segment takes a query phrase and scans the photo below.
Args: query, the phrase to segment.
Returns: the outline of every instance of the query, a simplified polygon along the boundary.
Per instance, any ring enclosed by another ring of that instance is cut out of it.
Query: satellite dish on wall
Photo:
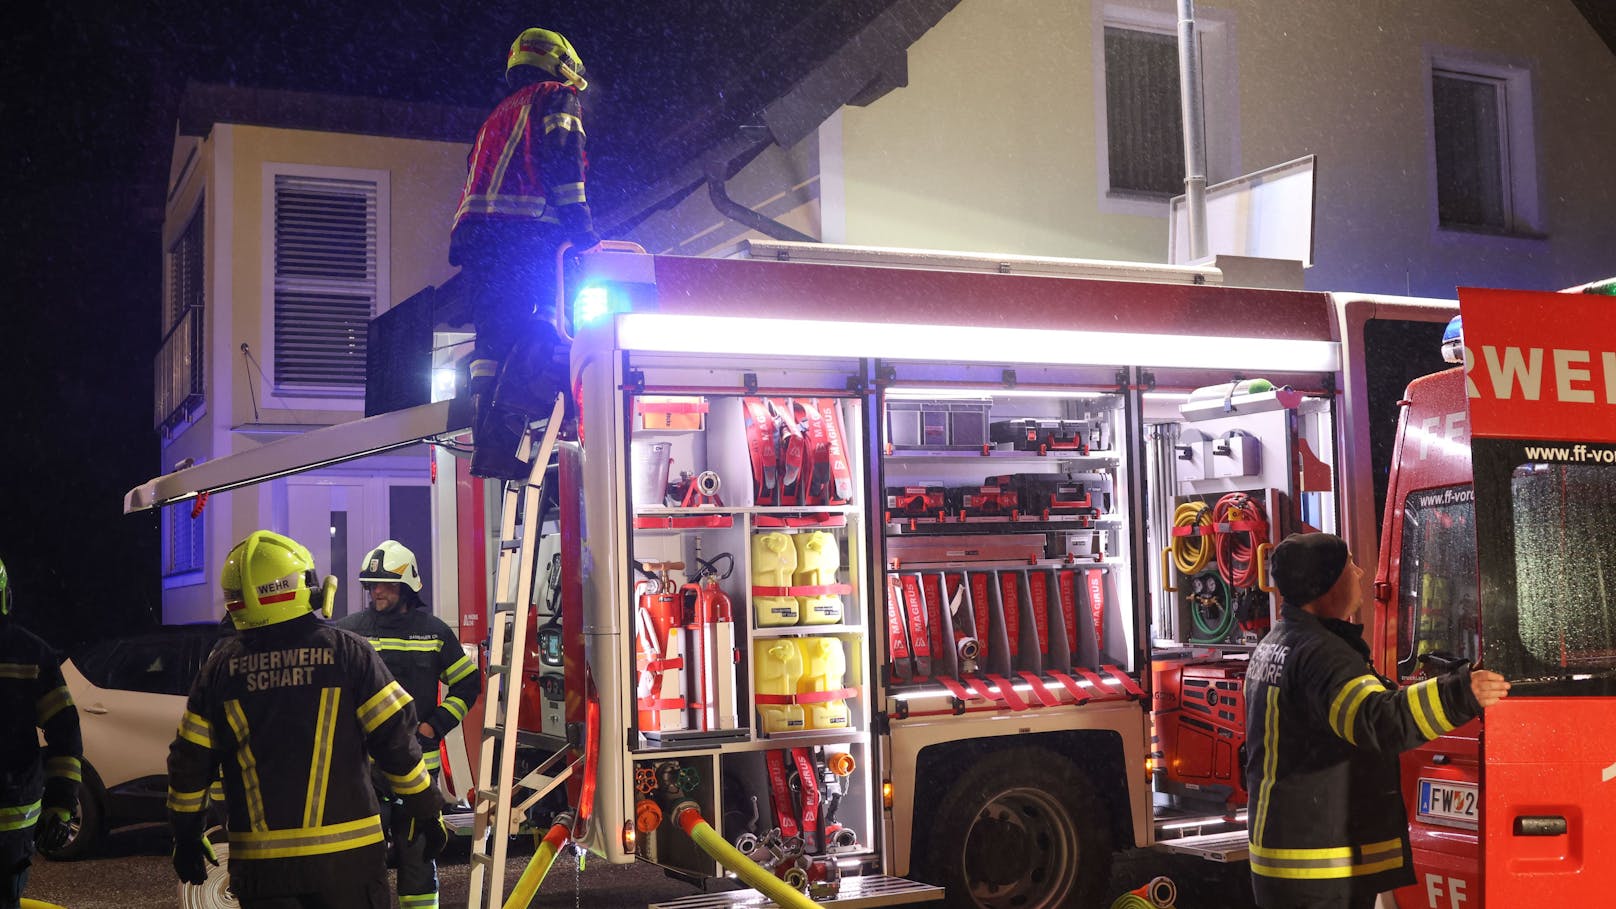
[[[1218,255],[1227,255],[1300,261],[1304,267],[1312,265],[1313,215],[1315,196],[1315,156],[1311,155],[1209,186],[1206,191],[1206,216],[1209,259]],[[1169,264],[1191,264],[1189,256],[1188,214],[1185,195],[1176,196],[1170,200]]]

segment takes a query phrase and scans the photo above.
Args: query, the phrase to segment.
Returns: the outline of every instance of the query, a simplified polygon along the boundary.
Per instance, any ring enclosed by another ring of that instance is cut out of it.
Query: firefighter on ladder
[[[34,849],[49,851],[64,847],[71,837],[71,820],[77,805],[76,791],[81,777],[82,750],[78,716],[60,670],[60,660],[45,642],[17,624],[11,617],[13,594],[6,567],[0,562],[0,846],[0,909],[19,907]],[[40,746],[38,729],[44,732],[45,746]]]
[[[1271,909],[1370,909],[1380,893],[1415,882],[1397,755],[1465,724],[1508,693],[1509,683],[1499,674],[1462,665],[1403,688],[1374,671],[1361,625],[1349,621],[1361,606],[1359,584],[1362,574],[1341,537],[1323,532],[1287,536],[1272,552],[1270,573],[1283,600],[1281,618],[1253,653],[1246,679],[1250,866],[1257,905]]]
[[[416,730],[426,768],[436,784],[440,766],[439,742],[461,722],[480,694],[481,680],[476,661],[464,654],[455,633],[432,613],[420,596],[422,581],[414,553],[397,541],[385,540],[364,557],[359,577],[372,605],[366,611],[339,619],[335,625],[367,639],[416,706],[420,722]],[[421,854],[420,841],[394,840],[397,863],[397,888],[401,909],[437,909],[438,883],[434,860]],[[384,816],[399,809],[389,791],[378,789]],[[448,688],[447,696],[438,702],[439,682]]]
[[[587,86],[583,65],[567,39],[547,29],[529,28],[510,46],[505,78],[512,91],[481,124],[469,161],[469,170],[451,230],[450,262],[461,267],[477,331],[466,393],[474,406],[472,475],[503,479],[525,479],[528,467],[515,457],[521,433],[527,424],[549,413],[556,393],[568,391],[568,348],[552,326],[557,290],[556,254],[564,241],[582,252],[598,244],[585,192],[585,139],[579,95]]]
[[[401,801],[407,837],[421,839],[424,854],[434,858],[445,842],[439,796],[422,761],[413,702],[366,640],[323,623],[313,613],[312,595],[319,589],[310,552],[296,541],[269,531],[256,531],[231,550],[220,576],[227,608],[241,634],[218,643],[195,681],[170,750],[168,808],[175,839],[173,865],[182,882],[204,884],[209,861],[218,864],[204,831],[207,789],[222,766],[228,816],[230,890],[246,909],[327,909],[389,906],[383,829],[370,779],[372,760]]]

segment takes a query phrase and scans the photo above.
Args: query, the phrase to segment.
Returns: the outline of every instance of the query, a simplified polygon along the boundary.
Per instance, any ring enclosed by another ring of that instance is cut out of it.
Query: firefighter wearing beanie
[[[1351,621],[1361,606],[1361,573],[1344,540],[1332,534],[1310,533],[1287,536],[1271,553],[1270,574],[1282,598],[1280,619],[1253,653],[1246,680],[1250,861],[1255,901],[1265,909],[1369,909],[1379,893],[1415,883],[1401,786],[1398,755],[1472,720],[1506,694],[1510,684],[1498,674],[1461,665],[1447,673],[1401,688],[1374,670],[1362,626]]]

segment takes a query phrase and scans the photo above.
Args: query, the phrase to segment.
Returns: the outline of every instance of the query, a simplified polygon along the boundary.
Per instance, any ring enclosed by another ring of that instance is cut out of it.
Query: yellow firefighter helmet
[[[312,555],[306,547],[290,538],[271,531],[261,530],[253,533],[233,548],[227,557],[221,576],[227,611],[238,630],[255,629],[301,617],[312,610],[311,592],[319,587]]]
[[[584,67],[575,50],[565,37],[556,32],[540,28],[530,28],[523,31],[513,43],[508,54],[506,71],[508,80],[512,70],[521,66],[532,66],[581,92],[588,87]]]

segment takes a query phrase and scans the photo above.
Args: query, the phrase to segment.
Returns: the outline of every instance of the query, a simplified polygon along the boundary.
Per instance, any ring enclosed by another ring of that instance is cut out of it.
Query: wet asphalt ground
[[[172,909],[178,905],[178,890],[169,859],[171,844],[166,827],[155,825],[113,833],[100,856],[76,862],[60,863],[36,857],[25,896],[74,909]],[[669,877],[659,868],[644,863],[616,867],[600,861],[587,862],[581,873],[565,855],[556,863],[533,905],[539,909],[643,909],[647,904],[700,893],[694,885]],[[1170,875],[1179,885],[1178,909],[1251,909],[1252,904],[1244,865],[1222,866],[1183,856],[1171,856],[1148,850],[1136,850],[1117,856],[1110,893],[1114,896],[1141,885],[1160,873]],[[463,839],[440,860],[440,905],[446,909],[465,907],[468,891],[468,863]],[[508,881],[513,884],[528,859],[528,850],[512,851]]]

